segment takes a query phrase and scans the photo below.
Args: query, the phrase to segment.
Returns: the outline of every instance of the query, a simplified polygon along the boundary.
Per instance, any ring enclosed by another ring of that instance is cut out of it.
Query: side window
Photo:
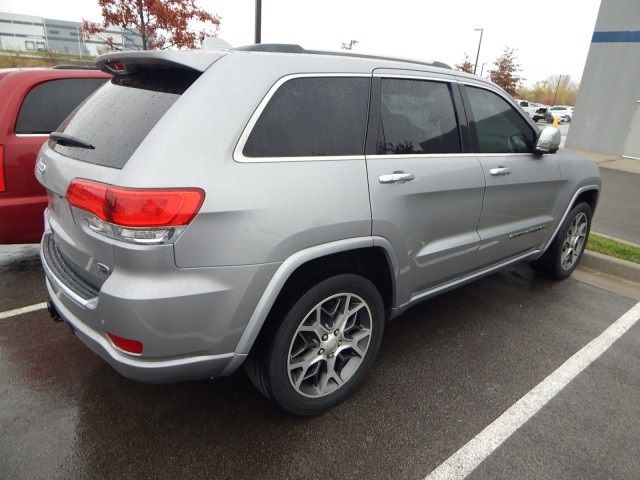
[[[21,106],[16,123],[15,133],[22,134],[47,134],[55,130],[76,107],[98,88],[105,83],[107,79],[62,79],[45,82],[33,88],[26,96]]]
[[[418,154],[441,153],[457,153],[461,151],[459,131],[449,84],[442,82],[388,78],[382,78],[381,82],[380,123],[377,146],[377,154]]]
[[[474,128],[477,136],[479,153],[521,153],[533,151],[536,139],[536,134],[521,115],[506,101],[497,94],[484,89],[466,86],[473,119],[471,123],[473,132]]]
[[[248,157],[289,157],[362,155],[364,151],[369,94],[370,77],[305,77],[290,80],[281,85],[269,101],[252,130],[243,150],[243,154]]]

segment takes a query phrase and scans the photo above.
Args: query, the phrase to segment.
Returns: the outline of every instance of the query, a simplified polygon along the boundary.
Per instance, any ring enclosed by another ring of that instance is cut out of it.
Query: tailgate
[[[114,252],[112,244],[109,239],[91,232],[87,226],[80,225],[72,214],[71,208],[65,198],[67,187],[74,178],[92,178],[112,183],[121,170],[96,165],[62,156],[54,151],[45,144],[41,150],[36,168],[36,177],[45,186],[49,199],[49,207],[46,213],[55,244],[63,257],[76,274],[98,290],[109,275],[97,265],[102,264],[112,271],[114,263]]]

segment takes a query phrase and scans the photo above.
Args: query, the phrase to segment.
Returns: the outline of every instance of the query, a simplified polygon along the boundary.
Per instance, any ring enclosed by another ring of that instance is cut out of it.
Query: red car
[[[45,68],[39,69],[0,69],[0,244],[39,242],[43,232],[43,212],[47,204],[45,189],[35,180],[34,170],[37,153],[48,137],[79,104],[111,77],[107,74],[96,70]]]

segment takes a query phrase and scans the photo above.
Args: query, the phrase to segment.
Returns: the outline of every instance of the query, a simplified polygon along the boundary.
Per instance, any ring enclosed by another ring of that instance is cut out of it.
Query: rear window
[[[21,106],[16,122],[15,133],[20,134],[47,134],[55,130],[76,107],[97,89],[105,83],[107,79],[90,79],[63,79],[49,81],[38,85],[28,92]]]
[[[171,70],[140,71],[126,75],[115,76],[77,109],[61,126],[60,131],[93,145],[96,149],[87,149],[61,145],[51,141],[54,150],[64,155],[80,160],[99,165],[116,168],[122,168],[150,131],[180,96],[198,78],[199,72]]]
[[[366,129],[370,79],[362,77],[307,77],[289,80],[282,85],[272,97],[256,123],[244,147],[243,154],[248,157],[301,157],[324,156],[350,156],[363,154]]]

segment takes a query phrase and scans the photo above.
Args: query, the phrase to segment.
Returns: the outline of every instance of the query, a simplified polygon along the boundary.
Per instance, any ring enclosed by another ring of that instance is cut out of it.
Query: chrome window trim
[[[17,134],[13,134],[17,137],[49,137],[49,134],[42,134],[32,133],[28,134],[24,133],[15,133]]]
[[[363,78],[372,78],[372,73],[325,73],[316,72],[312,73],[291,74],[283,76],[274,83],[263,98],[245,126],[233,152],[233,160],[240,163],[259,163],[282,162],[325,161],[358,160],[365,160],[365,155],[318,156],[267,157],[246,157],[243,152],[246,143],[255,125],[269,102],[278,89],[287,81],[299,78],[325,78],[329,77],[346,78],[358,77]]]
[[[384,154],[366,155],[366,160],[375,160],[392,158],[397,159],[408,158],[406,159],[417,158],[438,158],[461,157],[497,157],[530,156],[535,154],[527,152],[513,153],[479,153],[463,152],[461,153],[440,153],[418,154]]]
[[[314,72],[310,73],[288,74],[278,79],[269,89],[253,113],[245,126],[233,151],[233,161],[240,163],[300,162],[318,161],[373,160],[391,158],[409,158],[494,157],[529,156],[535,154],[531,152],[507,153],[479,153],[469,152],[392,155],[393,154],[322,156],[263,157],[246,157],[243,153],[244,147],[260,116],[275,93],[283,84],[290,80],[300,78],[319,78],[336,77],[348,78],[352,77],[369,78],[394,78],[414,80],[433,81],[442,83],[461,84],[484,89],[496,94],[514,108],[514,100],[508,98],[499,90],[490,85],[480,81],[477,83],[461,80],[454,76],[448,77],[444,75],[440,77],[398,73],[362,73],[334,72],[330,73]],[[515,107],[516,112],[532,126],[531,120],[522,115]]]

